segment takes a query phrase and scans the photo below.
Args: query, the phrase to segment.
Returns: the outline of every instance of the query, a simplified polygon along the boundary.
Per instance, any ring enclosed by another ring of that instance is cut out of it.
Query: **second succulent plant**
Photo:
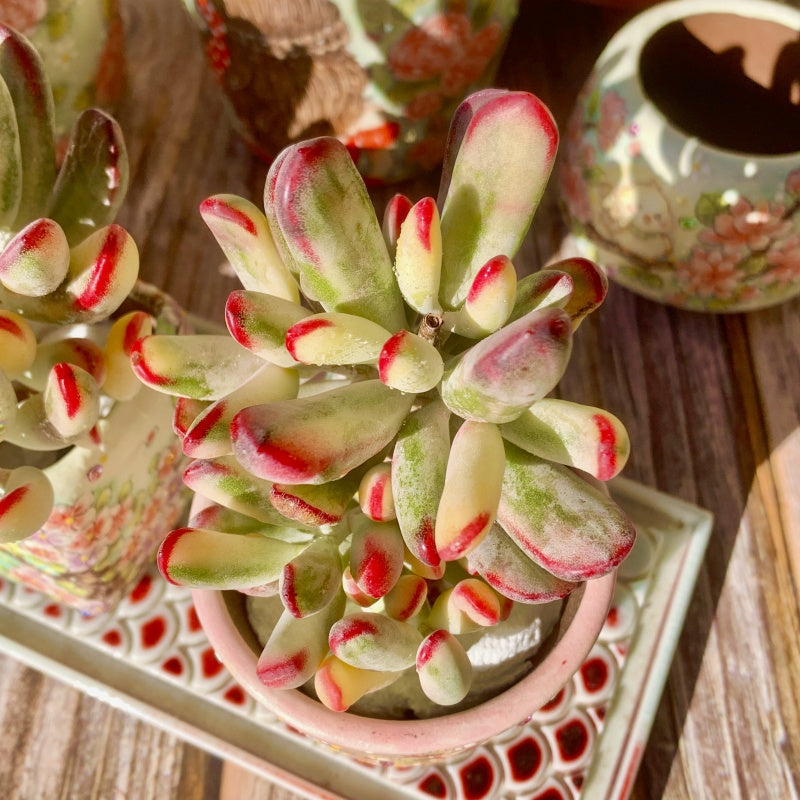
[[[381,223],[345,146],[328,137],[289,146],[272,164],[265,189],[265,214],[240,196],[218,195],[203,202],[200,212],[243,284],[226,302],[229,335],[150,336],[134,346],[133,369],[144,383],[178,397],[174,427],[191,459],[184,483],[212,503],[164,540],[158,562],[168,581],[194,587],[279,595],[285,609],[259,659],[258,674],[268,686],[294,688],[314,678],[317,694],[328,707],[343,711],[362,694],[416,667],[422,689],[436,704],[457,704],[470,688],[470,665],[458,636],[504,620],[514,603],[539,603],[564,597],[583,581],[611,571],[632,548],[636,531],[622,510],[593,481],[607,481],[622,469],[628,454],[628,435],[613,414],[550,396],[568,365],[575,329],[605,297],[607,285],[601,270],[585,259],[565,260],[519,280],[512,263],[549,178],[557,147],[557,128],[547,108],[531,94],[487,89],[468,97],[453,118],[438,199],[393,197]]]

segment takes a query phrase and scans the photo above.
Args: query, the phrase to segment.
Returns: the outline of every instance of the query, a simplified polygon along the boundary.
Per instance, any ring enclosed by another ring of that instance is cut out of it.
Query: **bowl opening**
[[[643,92],[667,119],[686,134],[717,148],[756,155],[787,155],[800,150],[800,33],[780,23],[728,13],[713,12],[693,15],[669,23],[657,30],[643,46],[639,59],[639,76]]]

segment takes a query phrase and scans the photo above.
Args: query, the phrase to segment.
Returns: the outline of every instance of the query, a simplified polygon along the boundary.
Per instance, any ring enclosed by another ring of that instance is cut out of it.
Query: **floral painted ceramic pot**
[[[193,601],[203,628],[218,658],[252,697],[293,728],[316,741],[359,758],[402,766],[435,761],[466,752],[525,721],[557,695],[578,669],[596,641],[605,621],[613,598],[616,575],[615,571],[600,578],[586,582],[566,598],[559,621],[536,655],[531,671],[510,688],[471,708],[427,719],[382,719],[332,711],[298,689],[269,689],[258,679],[256,667],[261,648],[245,613],[244,594],[194,589]]]
[[[269,161],[289,143],[319,135],[337,135],[348,145],[363,176],[374,182],[395,182],[440,165],[450,119],[460,100],[473,91],[491,84],[518,6],[518,0],[341,0],[183,0],[202,33],[210,66],[221,84],[240,133],[254,150]]]
[[[659,4],[635,17],[611,39],[582,90],[568,128],[560,174],[561,192],[576,244],[583,254],[601,264],[615,281],[651,299],[694,310],[722,312],[745,311],[772,305],[800,293],[800,15],[799,9],[766,0],[679,0]]]
[[[123,598],[153,559],[157,547],[166,532],[177,523],[188,502],[181,475],[186,463],[172,429],[173,404],[169,396],[144,388],[132,400],[115,403],[98,425],[97,448],[73,447],[44,470],[55,490],[54,510],[44,525],[34,534],[18,542],[0,544],[0,574],[77,609],[89,616],[110,610]],[[185,331],[184,316],[172,299],[141,282],[130,295],[135,304],[156,315],[160,332]],[[4,464],[14,459],[14,448],[4,443],[0,448],[0,459]]]
[[[124,79],[124,36],[116,0],[0,0],[0,20],[25,35],[35,47],[42,58],[53,91],[56,133],[59,138],[67,136],[79,112],[94,105],[108,110],[112,108],[122,90]]]

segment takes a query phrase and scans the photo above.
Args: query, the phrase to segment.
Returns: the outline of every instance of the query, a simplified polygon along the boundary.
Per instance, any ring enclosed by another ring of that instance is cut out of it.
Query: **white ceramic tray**
[[[0,649],[26,663],[219,755],[245,766],[313,800],[348,798],[355,800],[534,800],[541,797],[550,800],[622,800],[628,796],[643,753],[712,525],[710,513],[620,477],[611,483],[612,494],[635,521],[639,534],[637,544],[620,571],[614,604],[599,640],[582,667],[562,693],[526,724],[452,762],[407,768],[364,764],[316,746],[255,705],[217,660],[198,623],[188,591],[166,584],[153,568],[114,612],[91,620],[27,588],[0,579]]]

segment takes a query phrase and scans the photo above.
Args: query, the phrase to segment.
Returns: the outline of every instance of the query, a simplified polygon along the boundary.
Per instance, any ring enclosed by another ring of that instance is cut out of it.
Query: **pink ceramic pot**
[[[193,600],[202,625],[218,657],[251,696],[281,719],[312,739],[353,755],[370,760],[404,764],[441,759],[472,748],[525,721],[558,693],[582,663],[599,635],[612,600],[616,576],[615,571],[601,578],[587,582],[567,597],[560,620],[540,651],[540,660],[527,676],[507,690],[474,708],[427,720],[393,720],[366,718],[350,713],[334,712],[298,690],[267,689],[256,676],[256,664],[261,649],[245,615],[244,594],[204,590],[193,590]]]

